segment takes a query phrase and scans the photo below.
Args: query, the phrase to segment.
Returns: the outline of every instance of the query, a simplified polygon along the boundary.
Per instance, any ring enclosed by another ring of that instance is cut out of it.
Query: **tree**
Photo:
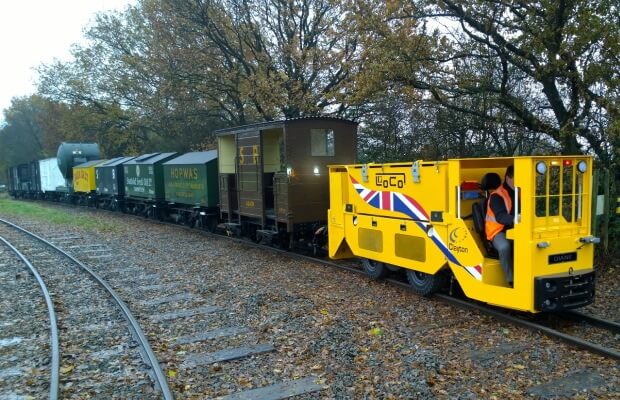
[[[561,1],[506,2],[497,0],[446,0],[438,2],[389,2],[384,6],[372,0],[358,5],[358,11],[369,10],[379,16],[364,23],[357,21],[367,39],[375,39],[376,43],[365,41],[367,52],[364,58],[373,60],[372,75],[377,76],[377,70],[385,81],[407,85],[446,108],[455,112],[472,115],[491,124],[509,125],[529,132],[542,134],[559,144],[565,154],[591,150],[608,166],[616,156],[611,150],[618,145],[617,105],[619,74],[620,35],[617,29],[619,21],[617,4],[610,1],[591,2],[583,0]],[[484,97],[487,107],[480,108],[481,101],[469,100]]]
[[[67,103],[80,113],[74,120],[77,126],[97,130],[97,138],[102,146],[133,153],[158,149],[186,151],[193,142],[201,140],[209,120],[208,116],[185,90],[187,86],[171,71],[175,69],[169,65],[170,51],[164,52],[164,47],[159,44],[154,30],[140,8],[130,7],[123,13],[99,14],[95,23],[86,33],[87,45],[73,47],[73,60],[65,63],[58,62],[40,67],[39,92],[51,99]],[[97,128],[95,122],[100,124]]]
[[[8,164],[12,165],[29,161],[42,157],[50,152],[49,144],[42,126],[42,114],[45,113],[47,104],[44,100],[36,96],[31,97],[13,98],[10,107],[4,111],[5,124],[0,131],[0,148],[2,152],[0,158]]]
[[[357,39],[353,36],[347,35],[344,17],[345,10],[339,2],[331,0],[266,0],[258,2],[240,0],[190,1],[169,1],[182,18],[188,21],[188,25],[201,28],[196,34],[204,40],[203,52],[217,55],[216,59],[228,71],[219,82],[235,82],[230,86],[237,91],[236,96],[239,105],[251,105],[261,119],[268,120],[284,117],[290,118],[327,112],[341,115],[347,110],[339,97],[354,73],[353,60],[357,50]],[[244,124],[247,119],[245,110],[237,110]]]

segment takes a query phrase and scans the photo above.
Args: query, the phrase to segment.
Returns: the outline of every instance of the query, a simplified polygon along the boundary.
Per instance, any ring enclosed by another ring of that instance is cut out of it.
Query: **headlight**
[[[546,173],[547,169],[546,163],[543,161],[541,161],[536,164],[536,170],[538,174],[543,175]]]
[[[587,163],[584,161],[579,161],[577,165],[578,171],[582,173],[585,173],[587,169]]]

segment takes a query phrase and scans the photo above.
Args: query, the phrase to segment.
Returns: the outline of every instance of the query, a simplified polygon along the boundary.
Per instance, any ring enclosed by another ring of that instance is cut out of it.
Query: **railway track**
[[[537,315],[532,321],[532,316],[518,315],[513,315],[507,312],[484,304],[458,298],[447,294],[437,293],[433,297],[445,303],[465,309],[477,311],[501,321],[547,335],[582,349],[616,360],[620,360],[620,353],[614,348],[604,346],[587,340],[581,337],[569,334],[553,328],[546,324],[536,321]],[[582,323],[589,324],[589,328],[599,327],[603,328],[614,334],[620,334],[620,324],[614,321],[606,320],[575,311],[568,311],[558,315],[575,320]],[[337,268],[351,271],[355,273],[364,274],[363,270],[359,267],[344,266],[330,261],[318,260],[323,264]],[[409,285],[404,281],[392,278],[387,280],[394,285],[411,292]]]
[[[87,395],[94,396],[148,397],[142,386],[152,378],[160,393],[152,392],[151,397],[173,398],[159,363],[137,321],[125,303],[101,276],[77,259],[52,243],[8,221],[0,219],[0,236],[4,237],[2,242],[28,266],[42,286],[50,286],[52,295],[46,294],[46,301],[51,321],[53,315],[58,315],[59,329],[54,328],[55,322],[51,323],[51,346],[52,350],[49,385],[49,397],[55,399],[59,394],[64,398]],[[19,352],[18,343],[14,351]],[[35,377],[29,381],[41,380]]]
[[[551,324],[541,322],[523,315],[515,315],[494,307],[444,294],[439,293],[432,296],[443,302],[458,307],[477,311],[507,323],[541,333],[582,349],[616,360],[620,360],[620,352],[615,348],[595,343],[581,337],[567,333],[549,326]],[[267,250],[321,264],[339,269],[343,269],[365,275],[359,263],[343,263],[295,253],[256,243],[243,239],[225,236],[230,240],[250,246]],[[569,320],[573,320],[587,325],[592,328],[603,328],[615,335],[620,333],[619,323],[588,315],[575,311],[569,311],[557,315]],[[168,225],[194,232],[198,231],[188,226],[173,223],[154,220],[148,220],[153,223]],[[390,283],[408,291],[412,291],[407,283],[398,279],[387,279]],[[204,235],[222,237],[224,236],[202,230],[198,230]],[[132,215],[133,218],[145,220],[141,217]],[[97,210],[101,212],[110,212],[106,210]],[[618,342],[615,339],[609,342]]]
[[[512,315],[508,313],[489,306],[455,298],[444,294],[437,294],[434,296],[445,302],[467,309],[475,310],[504,322],[528,329],[532,331],[539,332],[579,348],[616,360],[620,360],[620,352],[613,348],[590,341],[582,337],[573,335],[554,328],[545,323],[538,322],[530,317],[526,316]],[[593,318],[584,314],[584,318],[580,322],[588,322],[588,318]],[[613,321],[604,321],[610,325],[617,324]],[[595,325],[589,325],[588,330],[595,328]],[[620,333],[617,329],[611,332]]]
[[[274,400],[319,392],[324,388],[324,383],[313,374],[305,374],[286,380],[272,375],[274,365],[284,357],[278,354],[275,343],[264,339],[261,333],[244,324],[246,317],[243,309],[233,313],[227,306],[234,298],[214,305],[211,296],[204,296],[200,290],[185,290],[190,284],[182,282],[185,277],[177,273],[168,271],[164,274],[153,270],[146,272],[144,266],[129,264],[122,261],[122,256],[107,260],[107,252],[111,250],[104,245],[98,245],[82,235],[73,235],[55,237],[54,242],[60,242],[74,254],[80,257],[102,257],[92,260],[92,267],[126,298],[138,316],[148,327],[153,343],[166,359],[167,376],[171,376],[171,383],[176,391],[183,393],[188,389],[176,379],[177,374],[192,382],[191,389],[200,394],[200,398],[222,398],[228,400],[253,399]],[[217,382],[222,370],[232,370],[231,375],[256,380],[260,384],[253,388],[248,388],[246,383],[234,389],[229,382]]]
[[[18,321],[3,321],[3,329],[13,337],[2,339],[3,345],[13,361],[13,366],[0,364],[1,374],[4,382],[20,377],[25,369],[36,370],[49,375],[49,398],[54,400],[58,398],[60,359],[57,318],[53,303],[47,286],[38,271],[26,257],[8,241],[0,236],[0,272],[2,279],[0,298],[2,303],[6,303],[18,310],[21,317]],[[20,356],[19,345],[25,340],[30,340],[34,346],[36,355],[35,360],[27,360]],[[20,262],[24,264],[36,281],[37,285],[22,276],[22,268],[18,267]],[[8,392],[16,396],[11,387],[2,384],[0,387],[3,393]],[[44,315],[43,307],[47,314],[49,327],[45,330]],[[35,299],[44,297],[45,306]],[[51,363],[45,363],[48,353]],[[19,379],[16,383],[23,384],[23,380]]]
[[[602,319],[598,317],[587,314],[577,311],[572,310],[561,313],[562,316],[566,318],[576,320],[576,321],[588,323],[594,326],[597,326],[604,329],[616,334],[620,334],[620,323],[613,321]]]
[[[511,315],[507,312],[484,304],[458,298],[447,294],[437,293],[433,297],[445,303],[462,308],[477,311],[513,325],[525,328],[535,332],[539,332],[579,348],[616,360],[620,360],[620,352],[616,349],[592,342],[580,337],[560,331],[540,322],[532,321],[526,316]],[[364,275],[361,264],[348,262],[342,263],[294,253],[241,239],[229,238],[228,239],[254,247],[265,249],[308,261]],[[567,311],[558,315],[586,324],[593,328],[598,327],[603,328],[614,334],[620,334],[620,324],[614,321],[607,320],[575,311]],[[407,291],[412,291],[408,283],[402,280],[392,278],[387,280],[392,284]],[[207,235],[214,235],[213,233],[203,232]],[[182,226],[183,229],[192,229],[188,227]]]
[[[552,337],[579,348],[616,360],[620,360],[620,353],[617,349],[592,342],[581,337],[569,334],[540,322],[534,321],[523,315],[513,315],[507,312],[484,304],[462,299],[442,293],[437,293],[432,297],[457,307],[478,311],[483,314],[491,316],[501,321]],[[360,263],[350,262],[339,262],[303,255],[237,238],[226,237],[230,240],[253,247],[264,249],[293,257],[360,274],[365,275]],[[620,323],[585,314],[575,311],[568,311],[557,315],[586,324],[591,328],[601,327],[614,334],[620,334]],[[412,291],[408,284],[402,280],[396,279],[386,279],[392,284],[405,290]],[[160,224],[172,225],[186,230],[197,231],[190,227],[161,221],[150,221]],[[205,235],[222,237],[223,236],[204,231],[199,231]],[[618,341],[614,339],[610,341]]]
[[[212,376],[223,375],[222,369],[227,374],[233,371],[237,374],[239,370],[237,369],[244,361],[239,361],[233,364],[229,364],[226,362],[218,362],[214,367],[190,366],[183,373],[183,368],[178,364],[168,361],[168,365],[178,370],[180,373],[191,374],[193,380],[199,376],[204,385],[212,385],[213,382],[220,383],[218,379],[212,379]],[[259,248],[282,254],[288,257],[298,258],[307,260],[313,263],[319,263],[341,269],[345,269],[354,273],[359,273],[363,274],[363,272],[356,263],[347,263],[333,262],[291,253],[270,247],[267,247],[249,242],[247,240],[230,238],[231,241],[241,243],[245,246]],[[196,334],[190,334],[191,337],[183,338],[189,340],[212,340],[201,336],[201,334],[208,333],[208,325],[204,322],[209,320],[209,318],[196,318],[198,319],[186,320],[185,329],[189,329],[191,324],[191,329],[196,331]],[[154,325],[149,327],[149,331],[153,334],[152,329],[157,333],[157,337],[164,337],[162,344],[166,342],[165,338],[174,339],[175,335],[170,333],[175,331],[180,332],[179,326],[176,323],[181,321],[171,320],[163,320],[159,329]],[[123,292],[123,286],[127,285],[125,278],[115,278],[119,280],[114,280],[116,275],[123,271],[123,263],[119,263],[119,265],[112,270],[102,264],[100,270],[102,275],[109,276],[110,280],[119,284],[114,286]],[[166,293],[161,293],[164,297],[159,299],[153,298],[149,305],[150,311],[155,312],[157,309],[155,301],[173,300],[174,299],[181,300],[181,294],[176,293],[178,287],[172,288]],[[218,339],[217,341],[213,340],[207,345],[199,347],[198,346],[181,344],[175,349],[178,353],[185,352],[189,353],[198,348],[205,349],[220,344],[222,340]],[[249,367],[260,366],[257,370],[265,369],[264,365],[270,365],[269,362],[273,360],[269,358],[269,352],[259,356],[253,357],[255,361],[248,362]],[[158,225],[173,225],[177,228],[186,229],[190,232],[203,234],[209,236],[212,234],[180,225],[149,220],[149,222],[154,222]],[[306,384],[310,385],[308,391],[318,391],[322,388],[316,386],[316,381],[310,376],[302,379],[301,384]],[[267,378],[264,378],[259,371],[253,378],[258,378],[257,381],[252,380],[255,386],[259,386],[262,384],[271,384],[272,380],[267,383]],[[230,399],[243,398],[263,398],[257,393],[253,394],[254,397],[243,397],[242,390],[237,393],[230,394]],[[397,280],[390,281],[392,284],[400,286],[406,290],[409,290],[406,284]],[[139,275],[139,268],[135,268],[130,272],[128,267],[127,276]],[[246,335],[239,335],[238,339],[229,342],[241,344]],[[170,281],[183,279],[181,275],[176,274]],[[145,315],[149,314],[149,309],[145,308],[143,313],[139,313]],[[153,280],[153,286],[158,286],[160,282]],[[133,218],[144,222],[144,218],[138,217]],[[466,304],[456,304],[460,306],[471,308]],[[538,328],[531,328],[533,330],[541,332],[542,330]],[[174,329],[165,330],[166,326],[172,328],[174,324]],[[277,342],[278,353],[282,350]],[[218,293],[217,289],[213,292],[209,292],[215,295]],[[224,301],[219,305],[225,305],[229,301]],[[228,314],[217,314],[219,318]],[[177,314],[176,318],[183,318],[181,314]],[[239,318],[234,322],[240,322],[244,318]],[[196,294],[200,297],[200,293],[207,293],[198,291]],[[252,341],[252,332],[248,335]],[[284,390],[289,390],[290,388],[277,388]],[[142,299],[135,296],[138,301],[142,301]],[[192,304],[190,301],[182,303],[187,304]],[[493,311],[499,311],[496,309],[488,308]],[[227,393],[222,390],[218,393]],[[271,398],[284,398],[282,397],[268,397]],[[222,238],[221,234],[215,236]],[[606,355],[613,359],[614,356]],[[132,302],[132,308],[136,304]],[[483,314],[484,310],[478,310]],[[204,283],[209,287],[208,282]],[[595,350],[589,349],[588,350],[596,352]],[[583,348],[580,344],[575,344],[579,346]],[[186,375],[181,378],[186,379]],[[85,247],[81,244],[80,248]],[[247,375],[248,370],[244,371]],[[307,388],[301,388],[305,391]],[[92,209],[88,211],[96,211]],[[183,282],[180,287],[183,287]],[[174,233],[170,236],[176,235]],[[547,334],[550,332],[543,332]],[[444,300],[438,297],[442,301]]]

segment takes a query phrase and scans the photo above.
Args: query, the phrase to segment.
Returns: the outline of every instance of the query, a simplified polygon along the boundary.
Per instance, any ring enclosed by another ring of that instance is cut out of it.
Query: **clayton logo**
[[[460,253],[468,253],[468,248],[462,246],[457,244],[463,242],[467,238],[468,234],[467,230],[462,227],[457,227],[450,232],[449,237],[449,250],[453,252]]]

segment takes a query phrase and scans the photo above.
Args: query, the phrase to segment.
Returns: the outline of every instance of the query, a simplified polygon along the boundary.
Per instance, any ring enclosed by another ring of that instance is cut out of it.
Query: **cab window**
[[[335,139],[333,130],[323,129],[311,129],[311,156],[335,156]]]

